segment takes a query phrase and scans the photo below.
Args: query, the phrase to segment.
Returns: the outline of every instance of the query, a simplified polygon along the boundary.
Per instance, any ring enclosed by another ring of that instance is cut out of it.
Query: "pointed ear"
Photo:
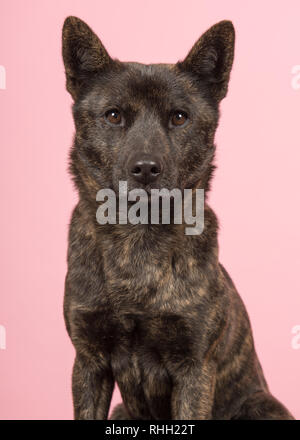
[[[66,87],[74,99],[77,97],[81,86],[85,79],[89,78],[94,74],[102,70],[114,62],[110,57],[100,40],[87,24],[76,17],[71,16],[66,18],[63,26],[62,39],[62,47],[63,59],[65,67],[66,77]]]
[[[194,45],[187,56],[182,62],[178,62],[177,65],[182,70],[191,72],[196,75],[198,79],[204,82],[210,91],[212,97],[218,102],[226,96],[229,78],[234,56],[234,46],[235,34],[233,24],[229,21],[221,21],[206,31]]]

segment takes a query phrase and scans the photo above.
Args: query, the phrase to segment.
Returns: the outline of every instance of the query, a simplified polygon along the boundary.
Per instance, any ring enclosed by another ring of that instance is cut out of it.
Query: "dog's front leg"
[[[72,385],[74,412],[74,419],[94,419],[103,420],[107,419],[110,404],[114,386],[114,381],[112,373],[108,367],[104,368],[92,361],[88,358],[83,356],[77,355],[74,363],[72,379]]]
[[[214,399],[215,383],[215,366],[207,364],[197,367],[182,368],[176,373],[172,395],[171,409],[172,411],[172,419],[177,420],[207,420],[212,418],[212,408]]]

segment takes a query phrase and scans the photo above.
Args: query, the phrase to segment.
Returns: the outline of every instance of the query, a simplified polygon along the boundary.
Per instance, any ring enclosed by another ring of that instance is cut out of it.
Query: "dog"
[[[73,110],[76,132],[70,155],[70,171],[79,195],[79,201],[73,212],[69,230],[68,269],[65,282],[64,315],[67,330],[76,351],[72,377],[72,388],[75,419],[107,419],[115,382],[119,387],[123,402],[112,411],[111,419],[159,420],[250,419],[293,419],[292,415],[270,392],[256,353],[249,319],[242,301],[231,279],[218,259],[218,220],[205,199],[203,233],[196,235],[186,235],[181,224],[99,224],[95,216],[99,204],[96,200],[97,193],[102,187],[117,191],[119,181],[126,181],[129,189],[139,188],[148,192],[155,188],[204,189],[206,196],[214,169],[214,137],[219,117],[219,104],[226,95],[234,56],[235,29],[230,21],[221,21],[206,31],[194,45],[184,60],[173,64],[143,64],[112,59],[99,39],[86,23],[75,17],[67,17],[63,27],[63,55],[66,77],[66,87],[74,101]]]

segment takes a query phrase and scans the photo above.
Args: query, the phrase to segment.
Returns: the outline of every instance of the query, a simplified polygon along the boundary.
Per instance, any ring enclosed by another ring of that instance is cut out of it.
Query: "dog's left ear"
[[[194,45],[187,56],[182,62],[178,62],[177,66],[184,71],[188,71],[196,75],[198,79],[204,82],[209,89],[213,98],[218,102],[226,96],[229,78],[234,56],[234,46],[235,34],[233,25],[231,21],[221,21],[206,31]]]
[[[81,86],[91,78],[95,73],[100,72],[110,66],[118,64],[116,60],[112,60],[102,43],[98,37],[87,24],[78,18],[73,16],[68,16],[64,23],[62,35],[62,51],[66,74],[66,83],[67,89],[75,100],[78,96]]]

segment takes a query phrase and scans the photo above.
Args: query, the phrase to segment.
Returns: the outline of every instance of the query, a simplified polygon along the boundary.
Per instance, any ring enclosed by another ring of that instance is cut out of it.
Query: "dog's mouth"
[[[146,185],[138,187],[133,187],[127,186],[125,191],[123,186],[122,190],[115,190],[116,198],[117,201],[127,198],[128,204],[133,204],[139,201],[151,203],[151,198],[158,195],[164,196],[164,192],[167,194],[173,191],[180,191],[183,196],[185,190],[190,190],[194,191],[197,189],[202,189],[201,185],[202,179],[198,179],[192,184],[187,185],[182,188],[180,185],[172,187],[163,186],[159,187],[150,185]]]

